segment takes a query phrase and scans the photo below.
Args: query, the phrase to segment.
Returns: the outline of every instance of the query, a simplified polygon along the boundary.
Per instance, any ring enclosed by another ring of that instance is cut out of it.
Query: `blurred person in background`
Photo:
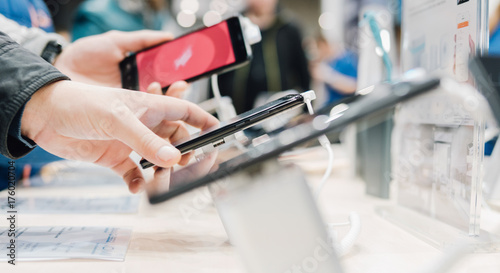
[[[161,32],[143,31],[128,33],[121,33],[115,32],[86,38],[69,45],[64,38],[54,33],[48,33],[42,30],[53,31],[53,25],[49,15],[48,10],[43,1],[25,0],[4,0],[0,6],[0,31],[5,33],[26,49],[42,57],[73,80],[89,84],[112,87],[121,87],[120,73],[118,64],[129,51],[137,51],[172,38],[169,34]],[[60,158],[47,152],[37,146],[29,155],[17,160],[17,176],[26,178],[32,175],[36,175],[44,165]],[[184,82],[178,82],[166,94],[170,96],[181,97],[188,84]],[[161,94],[161,89],[157,83],[156,87],[150,88],[147,92]],[[8,167],[8,159],[0,155],[4,159],[0,163],[0,169]],[[9,131],[14,135],[15,126]]]
[[[26,27],[34,27],[39,28],[47,32],[54,32],[54,27],[49,10],[48,9],[43,0],[2,0],[0,3],[0,14],[4,15],[5,17],[17,22],[19,24]]]
[[[10,35],[17,42],[23,45],[23,47],[40,56],[48,43],[48,42],[53,41],[63,45],[67,40],[52,33],[55,29],[51,17],[49,10],[43,0],[2,0],[0,3],[0,31],[5,32]],[[53,161],[62,159],[47,152],[41,148],[35,147],[29,155],[22,159],[18,160],[17,177],[23,177],[28,178],[31,174],[35,174],[39,172],[42,166]],[[9,158],[0,155],[0,169],[7,170]]]
[[[76,40],[80,38],[103,33],[111,30],[128,31],[135,31],[144,29],[161,30],[164,23],[165,16],[166,0],[85,0],[78,8],[74,18],[72,33],[72,39]]]
[[[248,0],[247,7],[245,14],[252,22],[259,26],[262,36],[262,42],[252,46],[253,58],[250,64],[238,69],[219,76],[219,85],[222,95],[231,97],[237,113],[245,112],[253,108],[256,98],[262,93],[293,89],[304,91],[310,89],[310,75],[308,69],[308,64],[302,44],[302,36],[298,26],[284,15],[284,11],[279,7],[279,0]]]
[[[488,54],[493,55],[500,56],[500,5],[498,5],[491,15],[489,22],[490,37],[489,44],[489,50]]]
[[[315,51],[317,56],[311,63],[311,74],[313,79],[323,84],[324,82],[327,95],[326,104],[330,104],[340,100],[346,97],[351,96],[355,93],[357,85],[357,71],[358,59],[356,53],[347,49],[343,49],[341,45],[337,44],[331,44],[321,35],[317,35],[315,39],[316,49]]]
[[[74,16],[77,8],[84,0],[66,0],[62,1],[58,0],[44,0],[47,7],[50,12],[56,33],[61,34],[67,41],[71,40],[71,32],[73,21]]]

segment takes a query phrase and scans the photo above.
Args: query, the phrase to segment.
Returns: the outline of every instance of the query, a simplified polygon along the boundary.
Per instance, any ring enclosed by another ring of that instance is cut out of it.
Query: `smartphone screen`
[[[159,81],[162,87],[171,85],[174,82],[180,80],[186,80],[216,69],[232,64],[236,61],[229,28],[226,20],[216,25],[186,35],[148,50],[137,53],[136,58],[139,86],[139,90],[146,90],[149,84],[155,81]]]

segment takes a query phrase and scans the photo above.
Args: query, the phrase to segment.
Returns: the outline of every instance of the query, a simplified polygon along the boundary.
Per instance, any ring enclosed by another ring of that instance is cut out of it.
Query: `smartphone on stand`
[[[302,105],[305,103],[304,95],[312,91],[308,91],[301,94],[287,95],[264,105],[241,114],[226,122],[222,123],[218,126],[186,141],[178,143],[174,143],[174,146],[183,154],[187,153],[198,148],[211,144],[216,147],[224,143],[224,138],[257,124],[269,118]],[[140,162],[141,167],[145,169],[155,165],[143,158]]]
[[[159,82],[164,93],[172,83],[182,80],[189,82],[214,74],[232,70],[249,62],[252,55],[251,48],[244,36],[241,17],[232,17],[213,26],[200,29],[177,38],[129,55],[119,64],[121,72],[123,88],[135,90],[146,91],[148,86],[153,82]]]

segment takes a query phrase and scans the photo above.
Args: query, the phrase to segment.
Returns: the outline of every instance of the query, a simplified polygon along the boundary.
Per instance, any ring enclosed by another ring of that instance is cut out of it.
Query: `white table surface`
[[[32,262],[19,262],[14,266],[4,262],[0,263],[0,272],[159,272],[245,272],[235,248],[229,244],[224,228],[213,205],[209,202],[200,201],[198,193],[192,192],[158,205],[149,205],[143,193],[138,214],[99,215],[95,214],[73,215],[47,215],[19,214],[17,225],[22,226],[100,226],[131,227],[133,231],[129,248],[124,262],[89,260],[75,260]],[[319,206],[326,222],[345,222],[350,212],[355,211],[359,214],[362,222],[362,230],[352,250],[340,259],[346,273],[357,272],[419,272],[428,263],[443,256],[441,251],[374,213],[377,206],[390,205],[394,202],[364,195],[364,183],[349,176],[345,160],[341,158],[336,161],[334,172],[319,198]],[[83,188],[38,188],[18,189],[17,196],[111,196],[127,194],[125,187],[115,187],[100,186]],[[455,264],[450,272],[465,273],[477,273],[500,272],[500,253],[470,254]],[[491,231],[500,223],[500,213],[493,211],[483,211],[482,228]],[[316,173],[309,168],[308,176],[311,186],[316,186],[321,177],[321,173]],[[182,214],[182,207],[193,206],[200,208],[189,218]],[[1,212],[0,226],[6,226],[6,212]],[[0,196],[5,196],[7,192],[1,192]]]

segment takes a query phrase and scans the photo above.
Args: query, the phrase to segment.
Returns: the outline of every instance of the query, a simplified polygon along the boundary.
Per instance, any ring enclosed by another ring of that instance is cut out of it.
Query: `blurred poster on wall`
[[[402,57],[401,61],[403,72],[416,68],[423,68],[428,72],[437,72],[453,77],[460,82],[471,81],[468,66],[469,59],[483,49],[484,43],[481,36],[480,21],[481,2],[487,2],[479,0],[438,0],[412,1],[404,0],[402,8]]]

